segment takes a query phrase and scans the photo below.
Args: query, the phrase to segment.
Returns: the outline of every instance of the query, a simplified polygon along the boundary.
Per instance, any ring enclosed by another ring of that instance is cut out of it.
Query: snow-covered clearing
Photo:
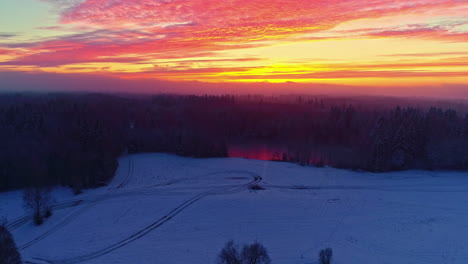
[[[25,260],[34,263],[73,263],[172,264],[179,263],[202,264],[215,263],[217,254],[227,240],[232,239],[241,244],[258,241],[266,245],[274,264],[316,264],[318,250],[327,247],[333,247],[335,264],[385,263],[468,264],[468,177],[467,173],[413,171],[381,174],[361,173],[335,169],[302,167],[294,164],[233,158],[217,159],[193,159],[164,154],[130,155],[121,159],[117,174],[110,185],[75,196],[65,188],[53,191],[57,206],[52,217],[39,227],[33,225],[22,205],[21,192],[0,193],[0,215],[7,216],[10,228]],[[255,183],[266,189],[254,192],[247,188]]]

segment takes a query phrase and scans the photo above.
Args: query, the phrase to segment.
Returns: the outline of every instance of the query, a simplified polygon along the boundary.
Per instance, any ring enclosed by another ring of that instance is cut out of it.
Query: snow
[[[107,187],[89,190],[75,197],[68,189],[58,188],[52,192],[57,204],[74,201],[54,210],[54,215],[38,228],[29,221],[18,224],[12,231],[24,259],[32,263],[134,263],[138,264],[215,263],[218,252],[228,240],[233,239],[240,244],[258,241],[266,246],[274,263],[289,264],[316,264],[319,250],[326,247],[333,247],[335,264],[388,263],[444,263],[463,264],[468,262],[468,216],[465,209],[468,202],[468,174],[460,172],[442,172],[412,171],[377,174],[325,168],[303,167],[290,163],[250,160],[240,158],[194,159],[165,154],[142,154],[123,157],[115,177]],[[12,224],[27,213],[22,205],[21,191],[0,193],[0,215],[5,215]],[[266,189],[261,191],[252,191],[247,187],[255,183]]]

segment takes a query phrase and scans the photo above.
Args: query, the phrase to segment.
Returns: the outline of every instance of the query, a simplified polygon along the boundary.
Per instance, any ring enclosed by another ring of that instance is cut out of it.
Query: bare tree
[[[22,264],[21,257],[18,251],[15,243],[11,234],[6,227],[2,224],[1,226],[0,224],[0,264]]]
[[[261,244],[257,242],[254,243],[250,245],[245,245],[242,251],[242,255],[243,263],[246,264],[270,264],[271,260],[269,256],[265,247]]]
[[[234,244],[234,241],[230,240],[230,242],[229,240],[221,251],[218,257],[218,264],[242,264],[241,258],[240,254],[238,250],[238,246]]]
[[[325,248],[327,249],[322,249],[319,254],[319,263],[322,264],[330,264],[333,256],[333,252],[331,248]]]
[[[25,206],[33,211],[33,217],[35,225],[41,225],[43,222],[43,217],[47,215],[47,217],[51,215],[51,202],[52,202],[49,189],[38,187],[34,187],[32,188],[26,189],[23,195],[23,199]]]
[[[265,247],[261,243],[256,242],[250,245],[244,245],[244,246],[241,252],[237,244],[236,246],[232,240],[227,242],[225,246],[221,251],[218,257],[218,264],[270,264],[271,260],[269,256]]]

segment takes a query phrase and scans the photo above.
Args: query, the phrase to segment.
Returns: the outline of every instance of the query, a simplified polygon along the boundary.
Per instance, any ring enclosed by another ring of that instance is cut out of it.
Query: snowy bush
[[[265,247],[261,243],[256,242],[250,245],[244,245],[241,252],[238,247],[231,239],[225,246],[221,251],[218,257],[218,264],[270,264],[271,260],[269,256]]]
[[[11,234],[4,225],[0,225],[0,264],[18,264],[22,263],[20,255],[18,251],[15,243]]]

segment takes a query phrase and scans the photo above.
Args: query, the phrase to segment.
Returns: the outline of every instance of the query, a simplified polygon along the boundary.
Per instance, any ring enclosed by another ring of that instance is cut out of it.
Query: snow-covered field
[[[389,263],[456,264],[468,264],[468,173],[414,171],[379,174],[354,172],[329,168],[302,167],[294,164],[232,158],[218,159],[193,159],[164,154],[130,155],[121,159],[117,175],[109,186],[87,191],[75,197],[67,188],[53,191],[57,206],[52,217],[39,227],[33,225],[22,205],[21,192],[0,193],[0,215],[5,215],[23,257],[26,261],[34,263],[69,263],[176,264],[204,264],[215,263],[218,252],[228,240],[233,239],[240,244],[258,241],[266,245],[274,264],[316,264],[318,251],[326,247],[333,247],[335,264]],[[255,183],[266,189],[252,192],[248,187]]]

